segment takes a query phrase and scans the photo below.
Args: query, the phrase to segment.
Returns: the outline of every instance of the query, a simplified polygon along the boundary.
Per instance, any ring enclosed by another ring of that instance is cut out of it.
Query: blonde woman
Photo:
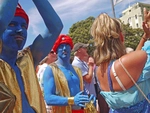
[[[126,54],[126,50],[124,44],[124,37],[122,32],[121,23],[116,19],[112,18],[106,14],[104,13],[99,15],[95,20],[91,28],[91,34],[93,37],[95,41],[96,48],[94,53],[94,57],[96,64],[98,67],[97,72],[97,76],[98,80],[101,90],[100,94],[104,97],[106,101],[110,108],[110,113],[150,113],[150,106],[149,102],[150,96],[150,41],[148,40],[150,37],[150,29],[148,24],[150,21],[150,12],[148,12],[145,8],[144,11],[144,16],[145,20],[143,23],[144,34],[142,38],[141,37],[140,45],[137,50],[130,53]]]

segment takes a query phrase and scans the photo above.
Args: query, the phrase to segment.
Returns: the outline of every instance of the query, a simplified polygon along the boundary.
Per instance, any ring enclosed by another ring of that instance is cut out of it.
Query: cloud
[[[70,26],[78,21],[84,20],[85,19],[90,16],[97,16],[102,12],[108,13],[111,17],[112,13],[112,9],[111,2],[110,0],[62,0],[49,0],[49,1],[57,13],[60,17],[62,21],[64,24],[64,29],[67,29],[65,32],[69,30]],[[28,14],[30,19],[29,32],[30,33],[37,36],[43,29],[43,27],[45,27],[43,20],[40,15],[35,6],[32,6],[31,10],[29,7],[28,12]],[[129,5],[130,4],[132,4],[136,2],[150,3],[149,0],[123,0],[123,1],[116,5],[115,8],[116,17],[118,17],[120,16],[122,11],[126,9]],[[24,0],[21,1],[25,2]]]
[[[41,32],[41,28],[40,30],[41,27],[39,27],[41,23],[42,21],[43,23],[43,20],[36,8],[32,8],[28,11],[30,12],[28,13],[30,21],[29,22],[29,28],[32,32],[33,35],[37,35]]]
[[[63,0],[63,2],[59,0],[54,1],[56,2],[51,1],[53,2],[51,3],[56,11],[57,13],[58,11],[59,16],[64,20],[72,19],[75,20],[79,19],[81,16],[85,16],[90,14],[91,12],[96,11],[102,9],[103,9],[103,7],[99,7],[99,5],[104,3],[106,1],[98,0]]]
[[[81,18],[99,10],[99,12],[102,8],[103,10],[103,7],[99,7],[99,4],[104,4],[105,2],[106,1],[96,0],[91,0],[93,1],[89,0],[62,0],[64,1],[58,0],[51,0],[53,1],[49,1],[55,10],[62,20],[63,22],[70,21],[74,22],[76,21],[81,19],[79,18]],[[38,27],[42,25],[43,25],[43,21],[39,13],[35,7],[32,7],[32,8],[28,10],[28,13],[30,21],[29,29],[30,33],[32,33],[34,35],[39,35],[37,34],[41,33],[41,27]]]

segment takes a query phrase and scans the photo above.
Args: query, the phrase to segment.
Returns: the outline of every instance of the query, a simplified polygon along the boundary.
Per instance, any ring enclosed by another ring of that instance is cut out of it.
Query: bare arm
[[[136,49],[137,50],[141,50],[144,45],[145,41],[146,42],[148,38],[148,36],[146,36],[145,32],[141,39]]]
[[[135,81],[137,81],[139,78],[142,72],[146,62],[147,58],[147,53],[144,51],[139,50],[132,52],[121,57],[120,59],[122,63],[126,69],[130,74],[134,80]],[[117,75],[121,81],[124,87],[127,89],[131,88],[134,84],[131,79],[122,67],[118,59],[117,61],[116,59],[114,67]],[[113,87],[115,91],[121,91],[122,89],[119,85],[114,76],[114,75],[112,76],[113,86]],[[111,69],[111,73],[112,75],[113,73]]]
[[[145,7],[144,9],[144,21],[142,25],[144,32],[144,34],[141,39],[136,49],[137,50],[141,50],[141,49],[144,45],[144,44],[148,39],[149,41],[150,35],[150,11],[147,11]]]
[[[92,57],[90,57],[88,63],[89,70],[88,71],[88,75],[87,73],[84,77],[83,75],[83,80],[89,83],[92,81],[93,76],[93,72],[94,60]]]

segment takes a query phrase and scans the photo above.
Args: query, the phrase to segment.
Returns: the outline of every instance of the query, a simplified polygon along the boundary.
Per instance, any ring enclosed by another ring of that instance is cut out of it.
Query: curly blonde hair
[[[91,30],[91,34],[94,39],[94,41],[96,48],[94,52],[94,57],[96,64],[96,65],[100,65],[102,63],[109,62],[110,60],[117,59],[123,55],[125,54],[125,45],[124,47],[123,43],[120,38],[120,35],[122,31],[122,27],[120,21],[114,18],[109,17],[106,13],[102,13],[96,18],[92,25]]]

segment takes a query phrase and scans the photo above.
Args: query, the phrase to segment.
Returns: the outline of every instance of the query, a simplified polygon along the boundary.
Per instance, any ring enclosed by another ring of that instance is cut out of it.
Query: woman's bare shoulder
[[[139,75],[141,72],[142,71],[147,59],[147,54],[146,52],[141,50],[137,50],[137,51],[132,52],[125,55],[120,58],[121,61],[125,68],[134,75],[138,74],[136,75]],[[120,62],[118,61],[120,60],[116,60],[115,65],[116,71],[120,72],[118,71],[122,70],[124,72],[122,69],[123,69]]]
[[[135,81],[137,81],[143,69],[147,59],[147,55],[146,52],[145,52],[141,50],[137,50],[137,51],[132,52],[125,55],[120,58],[120,59],[122,63],[126,69],[130,74]],[[123,68],[120,62],[118,61],[120,60],[116,60],[115,63],[115,69],[118,76],[122,82],[125,88],[127,89],[134,85],[133,83],[126,72]],[[117,87],[118,86],[118,82],[116,86],[116,88],[115,86],[116,90],[121,90],[121,89]]]
[[[141,50],[137,50],[137,51],[132,52],[125,55],[120,58],[123,64],[126,65],[130,65],[134,66],[135,65],[136,66],[141,64],[145,64],[145,63],[147,59],[147,53],[146,52]]]

